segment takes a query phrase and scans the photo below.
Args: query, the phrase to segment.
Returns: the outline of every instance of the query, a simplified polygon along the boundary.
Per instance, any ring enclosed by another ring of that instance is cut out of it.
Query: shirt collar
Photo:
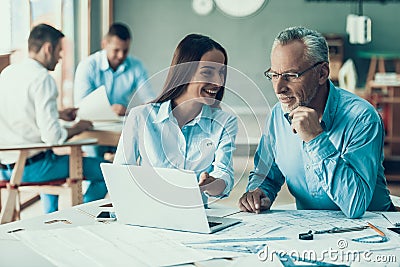
[[[36,66],[41,68],[45,68],[42,63],[41,63],[38,61],[34,59],[29,57],[29,58],[26,59],[26,61],[30,62],[30,63],[35,65]]]
[[[212,116],[212,112],[211,107],[207,105],[203,105],[202,108],[201,112],[190,122],[186,125],[194,125],[197,123],[200,127],[205,133],[210,134],[211,132],[211,128],[212,122],[211,124]]]
[[[104,49],[100,51],[101,55],[101,69],[102,71],[106,71],[111,68],[108,61],[107,57],[107,53]],[[123,72],[128,66],[128,61],[126,58],[123,63],[119,66],[115,72]]]
[[[339,103],[339,94],[338,90],[330,80],[329,81],[329,88],[328,97],[323,114],[322,120],[321,124],[324,129],[329,131],[332,126],[333,122],[333,117],[334,119]]]
[[[192,121],[185,125],[189,126],[193,126],[197,123],[203,131],[207,133],[211,133],[211,124],[210,120],[212,119],[212,112],[211,107],[207,105],[203,105],[201,111]],[[160,123],[168,119],[173,122],[177,123],[176,118],[173,116],[171,108],[171,101],[169,100],[162,103],[161,104],[157,115],[154,121],[154,123]]]
[[[164,121],[172,116],[173,117],[171,109],[171,102],[169,99],[168,101],[162,102],[160,105],[160,107],[155,119],[154,118],[154,123],[159,123]]]

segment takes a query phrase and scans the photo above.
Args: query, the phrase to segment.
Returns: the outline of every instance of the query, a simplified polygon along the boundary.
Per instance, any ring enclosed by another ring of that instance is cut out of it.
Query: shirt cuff
[[[64,141],[65,143],[68,137],[68,132],[65,128],[61,128],[61,135],[59,141],[58,139],[58,144],[60,145],[64,143]]]
[[[215,196],[211,196],[207,194],[206,194],[207,196],[221,198],[228,197],[233,187],[233,178],[228,174],[224,172],[220,171],[213,171],[209,173],[209,175],[215,178],[222,179],[225,183],[226,186],[225,187],[224,191],[219,195]]]
[[[337,152],[336,148],[329,139],[328,134],[324,132],[319,135],[307,143],[304,143],[304,146],[305,150],[309,156],[313,163],[317,163],[329,157]]]
[[[255,176],[253,176],[246,189],[246,192],[253,191],[257,189],[258,188],[271,200],[271,204],[275,199],[275,198],[274,194],[267,190],[268,189],[263,188],[263,181],[268,178],[266,178],[262,179]]]

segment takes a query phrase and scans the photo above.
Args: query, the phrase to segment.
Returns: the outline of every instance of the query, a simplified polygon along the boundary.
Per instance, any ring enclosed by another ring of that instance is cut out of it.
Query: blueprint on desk
[[[242,224],[234,226],[235,230],[227,229],[215,234],[218,235],[229,235],[253,237],[261,237],[266,235],[270,235],[276,232],[280,232],[279,228],[287,233],[292,233],[306,232],[309,230],[315,230],[313,231],[328,229],[335,227],[352,227],[366,225],[366,221],[377,219],[381,220],[382,216],[368,211],[362,219],[348,219],[342,212],[338,211],[310,210],[270,210],[260,214],[246,213],[243,212],[235,214],[229,217],[242,219]]]
[[[358,219],[348,219],[341,211],[307,210],[271,210],[258,215],[246,213],[236,214],[232,216],[242,219],[242,228],[234,233],[245,235],[247,230],[252,236],[257,235],[257,231],[261,229],[258,235],[271,237],[276,236],[285,237],[289,239],[266,242],[263,250],[274,251],[286,253],[292,253],[300,255],[312,252],[319,260],[323,259],[325,262],[336,263],[342,263],[361,266],[375,265],[374,258],[388,253],[396,262],[386,262],[387,266],[400,266],[400,237],[393,234],[385,229],[391,224],[386,221],[380,213],[366,212],[362,218]],[[351,232],[330,234],[322,234],[314,235],[314,240],[299,240],[298,234],[310,231],[320,231],[335,228],[348,228],[360,226],[365,226],[368,221],[379,227],[389,238],[389,242],[379,243],[362,243],[353,241],[354,238],[376,235],[375,231],[369,228],[364,230]],[[281,227],[266,234],[261,234],[263,228],[271,228],[275,226]],[[336,256],[330,258],[326,255],[330,253]],[[350,258],[355,254],[358,258],[356,259]],[[363,258],[366,255],[371,258]]]

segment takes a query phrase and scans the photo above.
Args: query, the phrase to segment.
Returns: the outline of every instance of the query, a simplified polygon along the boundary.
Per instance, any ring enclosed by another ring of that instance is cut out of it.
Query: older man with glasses
[[[239,201],[240,210],[258,213],[270,207],[285,180],[290,191],[296,199],[297,209],[319,209],[340,210],[349,218],[361,217],[368,210],[377,210],[381,211],[394,210],[387,187],[383,166],[384,129],[382,121],[376,110],[366,101],[355,95],[337,87],[329,80],[329,70],[328,48],[325,38],[318,32],[301,27],[293,27],[284,30],[275,38],[271,53],[271,67],[264,74],[271,81],[279,102],[275,105],[259,144],[254,159],[255,168],[250,174],[249,181],[246,191]]]

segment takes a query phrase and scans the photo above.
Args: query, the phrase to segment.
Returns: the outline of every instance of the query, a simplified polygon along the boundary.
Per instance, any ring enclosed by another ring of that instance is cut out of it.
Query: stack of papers
[[[376,73],[375,76],[375,83],[380,84],[391,85],[395,85],[400,84],[400,77],[394,72],[390,72],[386,73]]]

